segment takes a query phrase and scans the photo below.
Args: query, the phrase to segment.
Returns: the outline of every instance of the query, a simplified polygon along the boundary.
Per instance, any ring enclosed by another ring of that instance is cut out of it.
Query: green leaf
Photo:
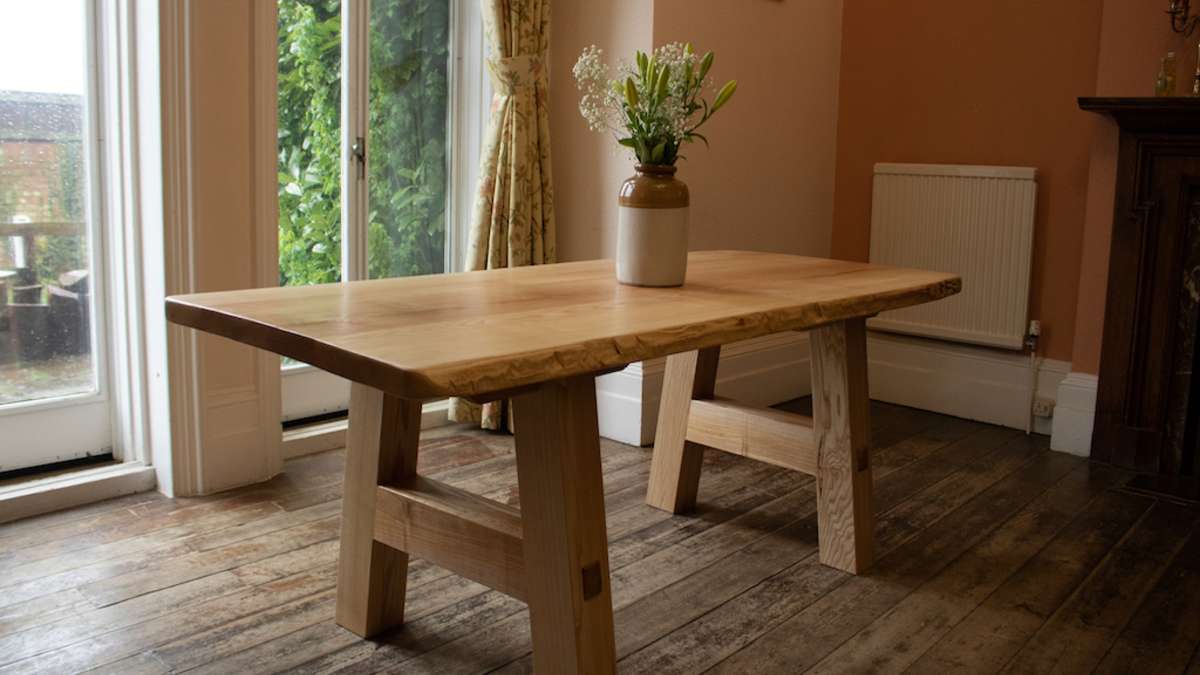
[[[618,143],[623,146],[631,148],[637,148],[633,138],[627,137],[625,138],[618,139]]]
[[[368,114],[373,146],[381,149],[370,164],[368,274],[373,277],[440,271],[444,258],[447,173],[446,157],[448,94],[446,63],[449,56],[450,3],[427,0],[375,0],[372,4],[367,46],[372,66],[368,81]],[[337,281],[340,277],[340,87],[341,10],[346,0],[278,0],[278,113],[279,173],[280,213],[279,220],[280,282],[293,284]]]
[[[634,143],[635,153],[639,161],[648,161],[650,156],[649,150],[647,147],[644,139],[639,137],[634,137]]]
[[[664,140],[654,147],[650,157],[650,162],[656,164],[661,163],[663,160],[666,147],[666,143]]]

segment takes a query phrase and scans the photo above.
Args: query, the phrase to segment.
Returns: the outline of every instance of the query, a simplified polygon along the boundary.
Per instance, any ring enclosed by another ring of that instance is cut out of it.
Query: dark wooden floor
[[[639,673],[951,672],[1200,672],[1200,537],[1195,510],[1115,490],[1127,476],[1046,449],[1046,438],[883,404],[873,406],[879,562],[869,575],[853,577],[817,564],[813,482],[809,478],[720,453],[708,452],[698,514],[677,518],[643,506],[649,451],[607,442],[603,445],[618,651],[622,672]],[[531,668],[527,615],[521,603],[418,561],[411,567],[408,625],[377,643],[358,639],[332,622],[342,453],[328,453],[290,462],[286,474],[267,484],[205,499],[172,500],[143,494],[0,527],[0,672],[67,672],[91,670],[126,673],[196,671],[217,673],[375,671],[444,673],[527,672]],[[430,434],[422,446],[421,470],[470,490],[516,503],[511,438],[450,427]]]

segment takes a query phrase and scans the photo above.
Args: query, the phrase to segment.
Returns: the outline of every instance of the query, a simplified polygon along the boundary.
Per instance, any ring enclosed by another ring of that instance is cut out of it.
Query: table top
[[[623,286],[615,280],[613,260],[602,260],[487,271],[299,287],[269,288],[175,296],[166,299],[169,320],[297,359],[341,376],[405,398],[426,399],[450,395],[479,396],[573,375],[611,370],[637,361],[789,330],[799,330],[944,298],[961,290],[961,278],[951,274],[797,256],[739,251],[691,252],[686,285],[674,289]]]

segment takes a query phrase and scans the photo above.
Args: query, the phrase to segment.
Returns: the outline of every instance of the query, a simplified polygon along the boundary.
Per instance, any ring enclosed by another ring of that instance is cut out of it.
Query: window
[[[487,92],[483,71],[482,26],[474,0],[384,0],[344,4],[337,0],[278,0],[278,91],[280,284],[293,285],[442,273],[460,267],[470,198],[474,188]],[[347,409],[348,384],[302,365],[284,362],[284,419],[296,419]]]
[[[112,439],[106,380],[105,245],[99,205],[99,60],[96,6],[83,0],[41,0],[0,4],[0,439],[0,473],[111,451]]]

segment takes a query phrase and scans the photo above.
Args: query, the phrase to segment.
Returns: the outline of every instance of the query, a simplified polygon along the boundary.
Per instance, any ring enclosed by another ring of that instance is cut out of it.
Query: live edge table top
[[[961,279],[952,274],[798,256],[738,251],[708,251],[690,253],[686,285],[676,288],[645,288],[618,284],[611,259],[488,271],[298,287],[270,288],[174,296],[166,299],[169,320],[293,358],[403,398],[426,399],[450,395],[481,396],[569,376],[614,369],[641,360],[791,330],[800,330],[943,298],[960,291]]]

